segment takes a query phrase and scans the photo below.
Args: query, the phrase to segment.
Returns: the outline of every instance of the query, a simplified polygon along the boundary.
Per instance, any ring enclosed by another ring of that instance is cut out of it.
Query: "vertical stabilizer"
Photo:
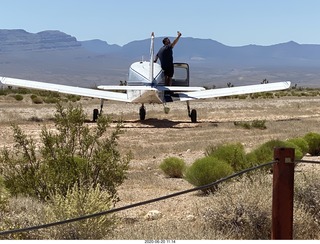
[[[154,32],[152,32],[151,37],[150,53],[150,63],[149,78],[150,82],[153,82],[154,78]]]

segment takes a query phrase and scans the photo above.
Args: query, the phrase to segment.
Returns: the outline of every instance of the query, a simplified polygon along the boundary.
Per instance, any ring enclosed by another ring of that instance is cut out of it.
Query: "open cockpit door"
[[[174,75],[172,79],[172,86],[189,86],[189,78],[190,80],[189,73],[189,65],[186,63],[174,63]]]

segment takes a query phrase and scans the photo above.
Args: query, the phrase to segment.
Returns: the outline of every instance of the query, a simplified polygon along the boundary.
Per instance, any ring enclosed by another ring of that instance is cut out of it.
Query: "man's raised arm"
[[[178,31],[177,34],[178,34],[176,38],[172,43],[171,46],[172,48],[176,45],[179,40],[179,39],[182,34]]]

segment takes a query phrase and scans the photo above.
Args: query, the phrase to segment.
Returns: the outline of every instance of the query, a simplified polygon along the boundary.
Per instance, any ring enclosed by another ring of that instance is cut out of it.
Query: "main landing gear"
[[[191,110],[190,108],[189,101],[187,101],[188,116],[191,118],[191,122],[193,123],[197,123],[197,111],[194,109]],[[140,118],[141,121],[145,120],[146,114],[146,110],[144,104],[142,104],[139,110],[139,114]]]
[[[189,101],[187,101],[188,116],[191,118],[191,122],[193,123],[197,123],[197,111],[194,109],[191,110],[190,108]]]
[[[93,112],[93,122],[96,122],[99,116],[100,114],[101,116],[103,109],[104,101],[105,100],[101,99],[100,108],[100,113],[98,109],[94,109]]]

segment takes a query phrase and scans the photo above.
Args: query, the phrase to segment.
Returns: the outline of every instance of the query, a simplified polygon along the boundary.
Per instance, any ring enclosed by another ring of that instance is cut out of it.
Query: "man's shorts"
[[[164,72],[164,75],[169,77],[173,77],[174,71],[174,67],[172,66],[173,67],[168,67],[162,68]]]

